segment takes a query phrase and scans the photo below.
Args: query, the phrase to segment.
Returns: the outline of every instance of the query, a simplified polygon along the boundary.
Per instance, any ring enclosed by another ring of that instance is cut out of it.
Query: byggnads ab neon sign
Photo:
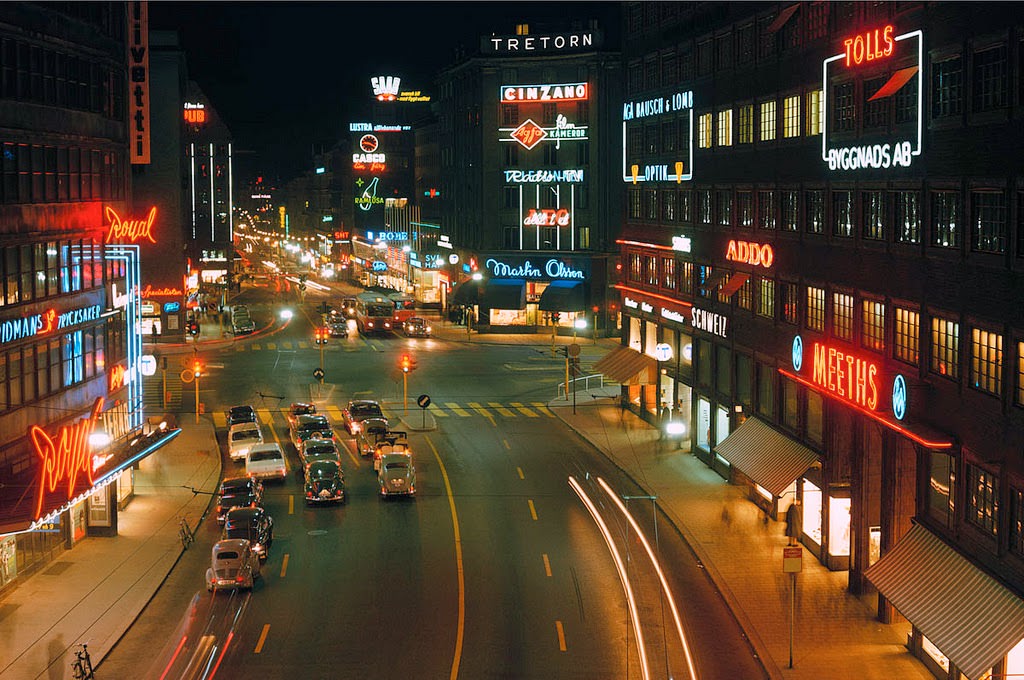
[[[157,210],[155,206],[151,208],[145,219],[122,219],[113,207],[107,206],[104,211],[105,218],[108,222],[108,231],[105,239],[105,243],[138,243],[144,239],[155,245],[156,241],[151,233]]]
[[[93,472],[107,461],[105,457],[91,455],[89,439],[102,412],[104,398],[98,398],[88,416],[74,424],[61,427],[56,437],[52,438],[42,427],[35,425],[30,428],[29,437],[35,454],[39,461],[39,474],[33,520],[43,517],[43,505],[47,495],[56,493],[60,488],[62,497],[66,488],[66,499],[69,500],[94,485]]]
[[[897,167],[910,167],[914,157],[921,155],[923,115],[923,86],[921,72],[923,61],[923,33],[919,30],[894,36],[895,28],[892,24],[879,28],[875,28],[845,39],[843,52],[823,60],[822,90],[823,94],[822,159],[831,170],[887,169]],[[841,80],[847,75],[842,72],[868,68],[876,69],[897,60],[911,64],[892,71],[884,84],[873,92],[866,92],[868,102],[882,100],[893,96],[907,86],[915,87],[916,107],[917,111],[916,134],[913,139],[889,138],[866,138],[863,144],[841,147],[829,147],[830,134],[829,123],[837,118],[830,108],[830,79]],[[917,85],[909,85],[913,79]]]

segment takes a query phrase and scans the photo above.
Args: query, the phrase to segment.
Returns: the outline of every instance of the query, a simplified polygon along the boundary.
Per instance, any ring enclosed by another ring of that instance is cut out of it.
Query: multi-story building
[[[1020,302],[1024,256],[1024,188],[1019,157],[1024,146],[1024,25],[1018,6],[995,3],[628,3],[624,24],[623,156],[618,162],[626,208],[622,239],[623,346],[602,365],[625,382],[624,398],[646,416],[684,421],[693,453],[722,475],[749,487],[751,500],[776,513],[801,500],[800,540],[825,566],[848,570],[851,593],[879,592],[879,620],[909,627],[908,646],[939,677],[1004,677],[1024,671],[1024,374],[1024,319]]]
[[[516,35],[482,37],[480,52],[442,71],[437,82],[442,204],[441,234],[447,236],[457,259],[449,274],[459,277],[447,305],[471,308],[481,328],[533,328],[553,323],[571,328],[578,321],[591,325],[596,315],[601,331],[607,330],[609,262],[618,225],[620,191],[616,191],[619,136],[620,54],[603,48],[602,31],[592,23],[532,34],[527,26],[518,26]]]
[[[149,161],[148,70],[144,59],[132,64],[132,91],[128,91],[129,43],[133,60],[147,53],[145,3],[9,3],[0,7],[0,127],[3,133],[0,191],[0,448],[0,589],[36,570],[86,537],[116,534],[118,513],[133,493],[133,464],[179,431],[143,436],[141,371],[139,242],[154,236],[150,219],[129,217],[129,163]]]

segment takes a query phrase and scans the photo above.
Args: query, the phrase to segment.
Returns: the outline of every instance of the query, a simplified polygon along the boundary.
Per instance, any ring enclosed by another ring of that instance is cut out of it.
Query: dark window
[[[736,202],[737,224],[742,227],[749,228],[753,227],[754,218],[753,195],[751,191],[736,191]]]
[[[825,227],[824,204],[824,190],[810,190],[805,192],[806,228],[809,233],[823,234]]]
[[[973,107],[975,112],[981,112],[1007,106],[1007,49],[1005,45],[1001,45],[974,53],[973,84]]]
[[[629,206],[629,217],[632,219],[640,219],[643,213],[642,210],[641,193],[641,189],[630,189],[628,194]]]
[[[659,127],[655,124],[644,126],[644,151],[648,154],[655,154],[659,152]]]
[[[932,245],[959,249],[963,227],[961,223],[961,193],[954,191],[932,191],[931,198]]]
[[[799,219],[799,191],[781,191],[782,205],[782,229],[786,231],[797,231]]]
[[[737,29],[737,63],[743,65],[751,63],[754,57],[754,24],[748,24]]]
[[[503,248],[508,249],[519,249],[519,229],[516,227],[511,227],[505,226],[503,229]]]
[[[667,222],[674,222],[677,218],[677,210],[676,201],[677,195],[674,189],[661,190],[662,215],[662,219]]]
[[[707,75],[711,73],[713,69],[713,45],[711,40],[705,40],[697,44],[697,71],[698,75]]]
[[[644,190],[644,207],[645,205],[644,216],[646,220],[654,220],[658,219],[658,196],[656,190]]]
[[[915,191],[898,191],[895,195],[895,228],[897,241],[904,243],[921,243],[921,225],[919,203],[919,194]]]
[[[717,69],[723,69],[731,68],[733,64],[733,35],[730,33],[716,38],[716,49]]]
[[[732,191],[727,190],[716,190],[717,223],[721,226],[730,226],[732,215]]]
[[[679,190],[677,206],[678,210],[678,221],[689,223],[692,222],[692,190]]]
[[[1007,223],[1005,193],[993,191],[977,191],[971,193],[972,209],[972,250],[979,252],[1004,253],[1006,247]]]
[[[643,154],[643,128],[636,126],[629,129],[627,141],[628,141],[628,151],[631,156],[638,156]]]
[[[961,56],[933,63],[932,68],[932,116],[936,118],[959,115],[962,111],[963,93],[962,62]]]
[[[769,419],[774,419],[774,409],[775,403],[774,399],[776,372],[772,366],[759,363],[757,365],[757,409],[759,414]]]
[[[685,44],[680,47],[677,57],[677,68],[679,80],[685,82],[692,79],[694,74],[694,61],[692,44]]]
[[[758,46],[758,59],[765,59],[774,55],[777,49],[777,33],[768,30],[775,17],[771,16],[762,18],[758,20],[758,33],[759,37]]]
[[[777,207],[775,197],[775,192],[771,190],[758,191],[758,224],[761,229],[775,229],[777,221]]]
[[[885,240],[885,219],[886,215],[885,196],[884,191],[863,191],[862,196],[863,237],[867,239],[878,240]]]
[[[832,219],[833,225],[832,234],[835,236],[848,238],[853,236],[853,220],[852,193],[849,191],[834,191],[832,194]]]
[[[1009,546],[1010,551],[1019,556],[1024,557],[1024,490],[1011,488],[1010,499]]]
[[[786,322],[794,325],[799,323],[800,286],[794,283],[782,282],[780,284],[781,289],[782,319]]]
[[[677,66],[676,55],[671,54],[661,56],[661,79],[662,85],[667,86],[675,85],[677,81]]]
[[[644,90],[651,90],[658,87],[659,81],[658,61],[655,59],[649,59],[644,64]]]
[[[884,77],[865,81],[863,89],[863,100],[864,123],[865,128],[880,128],[885,127],[889,124],[888,115],[888,97],[883,97],[872,101],[871,99],[885,84],[888,78]]]
[[[907,123],[916,121],[918,117],[918,85],[920,74],[915,74],[912,78],[897,91],[893,96],[895,112],[895,122],[898,124]]]
[[[662,150],[667,153],[674,152],[676,148],[677,131],[676,130],[676,121],[669,121],[661,124]]]
[[[846,132],[855,130],[856,118],[856,103],[854,97],[854,82],[840,84],[835,86],[833,98],[834,100],[834,127],[837,132]]]
[[[806,13],[806,23],[807,37],[809,41],[824,37],[827,33],[828,21],[829,3],[809,3],[802,6],[800,11]]]
[[[697,191],[698,203],[698,216],[700,224],[709,225],[712,223],[712,204],[711,191],[706,189]]]
[[[629,65],[627,73],[627,86],[629,94],[635,94],[640,92],[642,83],[643,69],[642,64],[638,63]]]

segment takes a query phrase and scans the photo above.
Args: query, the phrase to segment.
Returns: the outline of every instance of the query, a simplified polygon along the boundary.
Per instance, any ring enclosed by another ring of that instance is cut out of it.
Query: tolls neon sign
[[[862,359],[822,343],[815,342],[813,352],[813,364],[812,381],[835,396],[874,411],[878,405],[878,367],[876,363]]]
[[[146,218],[133,220],[129,219],[123,220],[112,207],[108,206],[105,209],[105,216],[109,223],[105,242],[130,243],[139,243],[143,238],[152,243],[157,243],[152,235],[152,229],[157,210],[155,206],[151,208]]]
[[[893,37],[894,27],[890,24],[883,28],[857,35],[844,41],[846,66],[856,65],[891,56],[894,49],[894,41]]]
[[[40,474],[37,489],[34,520],[42,516],[43,503],[46,494],[55,492],[59,486],[66,484],[68,500],[73,499],[80,477],[84,477],[90,488],[93,484],[94,462],[89,451],[89,439],[102,412],[104,399],[98,397],[89,416],[72,425],[62,426],[55,440],[48,435],[44,429],[36,425],[30,429],[29,435],[34,451],[40,462]]]
[[[770,268],[774,260],[774,252],[771,244],[761,244],[743,241],[729,240],[727,248],[726,259],[755,266],[761,266],[766,268]]]
[[[570,212],[566,209],[535,209],[531,208],[524,219],[524,225],[531,226],[568,226],[570,222]]]

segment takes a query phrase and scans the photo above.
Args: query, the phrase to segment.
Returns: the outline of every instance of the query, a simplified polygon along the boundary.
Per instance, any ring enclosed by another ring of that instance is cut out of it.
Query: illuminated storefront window
[[[922,635],[922,649],[933,661],[939,665],[942,670],[948,673],[949,669],[949,659],[926,637]]]
[[[709,401],[704,398],[698,398],[697,421],[697,447],[706,452],[710,452],[711,420],[711,406]]]
[[[934,373],[954,379],[959,379],[959,324],[951,320],[933,317],[932,324],[931,361],[930,369]]]
[[[776,139],[776,130],[777,126],[776,111],[776,101],[760,102],[760,116],[759,121],[760,141],[772,141]]]
[[[851,499],[829,496],[829,554],[833,556],[850,556],[850,544]]]
[[[820,545],[822,540],[822,490],[816,485],[804,477],[803,483],[802,526],[803,533],[816,545]]]

